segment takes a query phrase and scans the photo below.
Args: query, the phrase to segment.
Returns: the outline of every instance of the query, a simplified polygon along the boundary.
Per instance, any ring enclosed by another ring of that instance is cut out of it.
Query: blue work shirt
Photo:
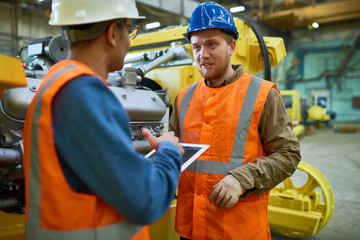
[[[70,81],[59,91],[53,102],[53,129],[57,152],[65,177],[73,190],[85,194],[96,194],[118,211],[129,221],[140,224],[150,224],[160,218],[168,208],[175,194],[180,173],[181,155],[176,145],[167,141],[159,142],[156,157],[149,159],[136,152],[132,143],[128,116],[125,110],[111,90],[99,79],[92,76],[84,75]]]

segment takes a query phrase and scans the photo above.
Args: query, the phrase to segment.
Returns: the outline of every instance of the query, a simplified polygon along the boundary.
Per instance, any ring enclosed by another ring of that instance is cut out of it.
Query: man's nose
[[[209,53],[207,49],[208,48],[203,47],[202,49],[201,47],[200,56],[202,58],[208,58],[209,57]]]

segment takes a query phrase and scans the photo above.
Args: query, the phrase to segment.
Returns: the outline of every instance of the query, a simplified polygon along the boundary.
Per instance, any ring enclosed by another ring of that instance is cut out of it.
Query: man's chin
[[[201,74],[203,78],[207,79],[211,79],[213,77],[213,73],[212,75],[211,72],[207,69],[201,69],[200,71],[200,75]]]

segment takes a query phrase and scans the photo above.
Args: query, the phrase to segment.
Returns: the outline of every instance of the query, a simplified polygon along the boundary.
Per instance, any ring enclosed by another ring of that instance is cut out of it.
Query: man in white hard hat
[[[156,156],[150,160],[137,153],[133,147],[127,113],[105,82],[109,72],[120,70],[124,64],[124,58],[130,46],[130,39],[136,36],[138,28],[131,24],[131,19],[140,19],[134,0],[53,0],[50,24],[60,26],[62,33],[70,42],[69,58],[57,63],[50,68],[28,110],[24,128],[24,158],[26,197],[26,239],[107,239],[150,239],[146,225],[158,220],[168,208],[176,191],[180,170],[182,148],[177,137],[172,132],[157,138],[144,129],[143,133],[152,147],[158,150]]]

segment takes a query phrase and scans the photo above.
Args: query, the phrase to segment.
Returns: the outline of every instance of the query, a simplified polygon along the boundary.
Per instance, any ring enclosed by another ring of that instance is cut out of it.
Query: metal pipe
[[[135,90],[135,88],[137,81],[137,76],[136,69],[134,68],[125,68],[125,71],[123,75],[122,82],[124,88],[128,90]]]
[[[142,55],[134,57],[127,59],[125,59],[125,64],[130,63],[140,62],[140,61],[144,62],[151,61],[162,55],[162,51],[150,51],[152,52],[147,52],[142,54]]]
[[[170,49],[162,56],[158,58],[147,64],[140,66],[139,69],[140,69],[142,73],[142,77],[148,72],[153,69],[159,66],[165,62],[169,61],[175,57],[176,55],[175,51],[174,51],[171,49]]]
[[[8,211],[17,209],[18,205],[18,201],[16,197],[0,197],[0,210],[5,211],[7,210]]]
[[[21,155],[19,151],[12,149],[4,148],[0,148],[0,164],[3,165],[15,165],[21,163],[22,156]]]
[[[27,70],[26,68],[25,73],[27,77],[29,77],[39,79],[45,78],[44,77],[48,72],[49,71],[41,70]]]
[[[135,57],[127,59],[125,59],[125,64],[138,62],[142,61],[144,54],[136,57]]]

